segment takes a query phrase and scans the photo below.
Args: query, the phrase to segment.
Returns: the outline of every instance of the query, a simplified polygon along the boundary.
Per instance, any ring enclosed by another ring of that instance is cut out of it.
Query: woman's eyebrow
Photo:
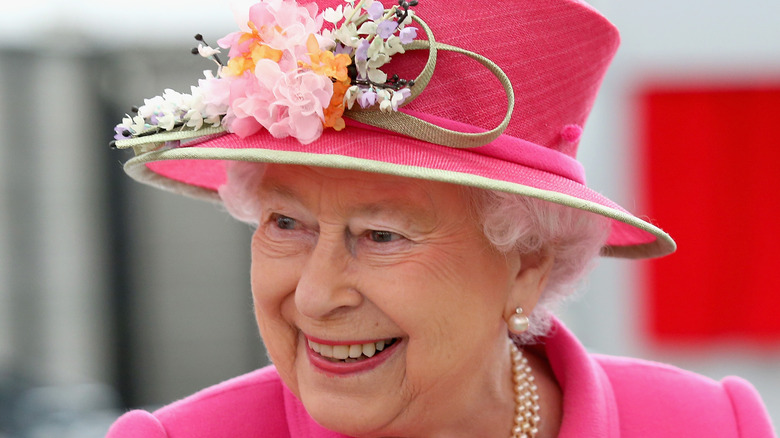
[[[402,198],[390,198],[385,200],[360,204],[355,207],[350,213],[357,216],[361,216],[369,219],[381,217],[389,218],[396,221],[400,221],[406,226],[412,226],[419,231],[428,230],[432,228],[437,221],[437,215],[431,205],[413,202]]]
[[[411,202],[405,199],[397,198],[389,198],[379,201],[374,201],[366,203],[361,203],[351,210],[352,212],[366,215],[391,214],[407,214],[411,213],[418,214],[429,214],[431,210],[416,203]]]
[[[291,188],[287,186],[279,184],[274,183],[272,184],[261,184],[259,188],[258,192],[263,195],[293,201],[301,204],[301,197]]]
[[[370,217],[384,215],[409,219],[413,218],[418,222],[435,221],[435,212],[432,204],[428,202],[429,198],[405,197],[393,195],[354,204],[348,210],[348,214]],[[302,205],[304,204],[302,196],[291,187],[287,185],[276,183],[269,183],[261,186],[259,191],[270,199],[280,199]]]

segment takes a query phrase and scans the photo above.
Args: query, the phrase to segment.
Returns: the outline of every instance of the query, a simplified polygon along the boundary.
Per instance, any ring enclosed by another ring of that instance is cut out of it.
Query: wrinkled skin
[[[512,253],[502,255],[483,236],[467,192],[456,185],[345,170],[269,164],[258,192],[263,210],[252,243],[252,287],[257,319],[266,347],[284,382],[302,402],[312,417],[327,428],[353,436],[507,436],[514,416],[506,321],[517,306],[532,310],[543,287],[550,263]],[[379,366],[368,371],[341,376],[332,376],[313,366],[308,356],[306,336],[332,341],[356,341],[398,337],[398,345]]]

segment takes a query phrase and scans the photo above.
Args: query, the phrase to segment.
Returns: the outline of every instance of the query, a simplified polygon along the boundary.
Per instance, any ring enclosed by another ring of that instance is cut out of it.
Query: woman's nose
[[[354,268],[354,258],[348,247],[347,239],[343,233],[340,237],[337,233],[326,235],[321,232],[314,249],[310,253],[302,271],[295,292],[295,303],[299,312],[307,317],[319,320],[334,317],[360,305],[363,299],[354,282],[355,275]]]

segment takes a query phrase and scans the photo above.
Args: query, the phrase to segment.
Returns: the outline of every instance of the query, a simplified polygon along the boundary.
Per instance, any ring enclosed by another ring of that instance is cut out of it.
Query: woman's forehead
[[[269,165],[263,177],[259,191],[261,198],[285,199],[307,204],[321,201],[347,203],[367,213],[371,213],[385,210],[390,206],[401,209],[420,210],[432,212],[442,208],[457,209],[465,208],[468,204],[467,198],[463,190],[457,186],[450,184],[389,175],[343,169],[339,169],[286,165]]]

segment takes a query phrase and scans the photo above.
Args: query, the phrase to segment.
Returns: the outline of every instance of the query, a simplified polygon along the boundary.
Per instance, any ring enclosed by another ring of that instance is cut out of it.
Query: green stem
[[[354,8],[348,19],[344,22],[345,25],[352,21],[354,17],[355,13],[361,9],[366,0],[360,0],[360,1]]]

